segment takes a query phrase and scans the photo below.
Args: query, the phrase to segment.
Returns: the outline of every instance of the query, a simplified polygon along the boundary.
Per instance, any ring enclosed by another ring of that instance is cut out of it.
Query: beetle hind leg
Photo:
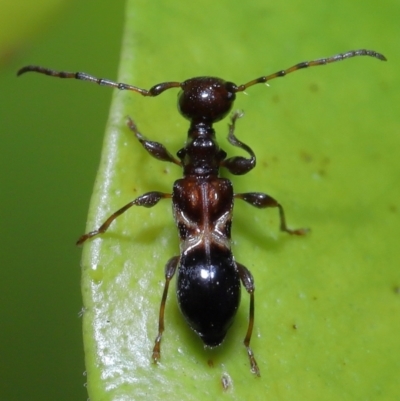
[[[165,269],[165,283],[159,311],[159,317],[158,334],[155,340],[155,343],[153,349],[152,358],[155,364],[159,361],[161,354],[160,348],[162,336],[165,328],[164,324],[164,320],[165,306],[169,288],[169,284],[175,273],[179,260],[179,256],[173,256],[167,263]]]
[[[243,264],[237,263],[238,268],[240,277],[243,284],[250,297],[249,320],[247,332],[243,342],[246,348],[250,363],[251,370],[256,376],[260,377],[260,371],[255,358],[252,350],[250,346],[250,342],[252,334],[254,323],[254,289],[255,291],[254,281],[253,277],[251,273]]]

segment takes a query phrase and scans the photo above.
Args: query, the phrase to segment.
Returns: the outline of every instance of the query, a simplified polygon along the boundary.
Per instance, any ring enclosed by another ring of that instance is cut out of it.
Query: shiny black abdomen
[[[189,325],[201,338],[206,346],[218,346],[224,339],[228,330],[232,323],[240,303],[240,278],[231,251],[211,243],[208,251],[203,247],[193,248],[182,254],[178,271],[177,286],[177,295],[180,308]]]

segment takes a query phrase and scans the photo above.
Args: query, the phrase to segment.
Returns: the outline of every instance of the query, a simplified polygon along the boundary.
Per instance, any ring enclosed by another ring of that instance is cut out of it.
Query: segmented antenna
[[[140,94],[144,96],[148,96],[152,97],[157,96],[166,90],[173,88],[178,88],[182,87],[182,82],[166,82],[155,85],[148,90],[144,89],[128,84],[115,82],[108,79],[98,78],[83,72],[74,72],[58,71],[38,66],[29,65],[22,68],[17,72],[17,77],[27,72],[35,72],[59,78],[69,78],[91,82],[103,86],[107,86],[121,90],[129,90]],[[244,84],[234,87],[235,92],[240,92],[255,84],[264,83],[273,79],[286,76],[288,74],[305,68],[327,64],[358,56],[367,56],[374,57],[383,61],[387,61],[385,56],[372,50],[360,49],[338,54],[327,58],[323,58],[311,61],[301,62],[287,69],[279,71],[270,75],[261,77]]]
[[[379,53],[372,50],[360,49],[338,54],[327,58],[323,58],[311,61],[307,61],[299,63],[287,69],[279,71],[270,75],[261,77],[244,84],[237,87],[237,92],[243,91],[249,87],[260,83],[264,83],[278,77],[283,77],[290,73],[294,72],[298,70],[310,67],[324,65],[335,62],[344,60],[348,58],[359,56],[367,56],[374,57],[378,59],[383,61],[387,61],[386,57]]]

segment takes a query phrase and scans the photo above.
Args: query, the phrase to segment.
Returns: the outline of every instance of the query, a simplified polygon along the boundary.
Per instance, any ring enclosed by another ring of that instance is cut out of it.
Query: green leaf
[[[391,53],[387,64],[362,56],[324,67],[311,68],[271,82],[270,87],[258,85],[247,90],[249,96],[238,94],[235,107],[246,110],[246,116],[237,123],[237,137],[255,150],[259,166],[245,177],[232,177],[236,192],[265,191],[283,203],[290,227],[309,226],[312,232],[304,238],[292,237],[278,231],[278,218],[276,210],[261,211],[236,202],[233,233],[235,258],[252,270],[256,284],[256,323],[251,344],[261,371],[261,378],[253,377],[242,341],[247,330],[248,296],[243,290],[241,310],[222,347],[206,351],[181,317],[172,285],[166,308],[166,328],[162,343],[162,358],[158,367],[151,362],[151,352],[157,331],[158,313],[164,281],[164,266],[168,259],[180,251],[168,200],[151,209],[133,208],[118,218],[104,235],[85,243],[83,255],[84,338],[90,400],[183,400],[216,399],[226,390],[230,399],[301,399],[314,400],[395,399],[399,362],[399,275],[397,249],[399,178],[397,118],[391,113],[395,92],[389,87],[394,69],[390,65]],[[344,13],[339,30],[326,9],[310,1],[280,5],[257,1],[246,3],[204,1],[190,5],[177,1],[162,2],[129,1],[118,80],[148,89],[156,83],[205,75],[218,76],[239,84],[300,62],[360,47],[373,48],[384,43],[375,39],[386,14],[378,16],[366,7],[360,17],[357,6],[339,2],[336,16]],[[145,152],[126,125],[128,115],[134,119],[144,136],[163,143],[173,153],[182,147],[189,124],[175,111],[176,91],[170,90],[155,98],[144,98],[132,92],[115,91],[86,230],[96,229],[109,215],[144,192],[155,190],[171,192],[173,181],[182,174],[176,166],[156,161]],[[216,125],[218,140],[229,155],[239,153],[226,142],[227,120]],[[305,14],[315,30],[304,30],[304,22],[292,17]],[[376,51],[394,50],[387,43]],[[223,380],[231,383],[223,390]]]

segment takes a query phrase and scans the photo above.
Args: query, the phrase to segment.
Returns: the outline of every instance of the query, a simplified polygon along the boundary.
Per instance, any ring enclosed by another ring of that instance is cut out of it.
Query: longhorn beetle
[[[160,359],[160,346],[164,328],[164,311],[170,282],[177,270],[177,297],[180,308],[188,324],[200,337],[206,346],[215,347],[222,343],[237,311],[240,301],[241,282],[250,296],[249,322],[244,342],[250,362],[251,371],[259,377],[260,372],[250,344],[254,321],[254,282],[251,272],[243,265],[235,261],[231,249],[231,224],[234,199],[240,199],[258,208],[274,207],[279,210],[280,230],[295,235],[304,235],[308,229],[291,229],[287,226],[283,208],[279,202],[267,194],[256,192],[234,194],[231,180],[219,177],[220,167],[225,168],[234,175],[244,175],[256,166],[256,156],[252,149],[235,137],[235,126],[242,113],[237,111],[233,113],[229,127],[228,142],[250,154],[248,158],[239,156],[227,158],[227,154],[217,143],[213,124],[223,119],[232,109],[237,92],[242,92],[253,85],[266,82],[304,68],[326,64],[357,56],[370,56],[386,62],[385,56],[372,50],[360,49],[312,61],[300,63],[270,75],[261,77],[240,85],[214,77],[195,77],[182,82],[165,82],[156,85],[147,90],[127,84],[94,77],[82,72],[60,72],[38,66],[26,66],[19,70],[17,76],[29,72],[36,72],[60,78],[72,78],[124,90],[129,90],[145,96],[154,97],[172,88],[181,88],[178,99],[178,110],[190,123],[186,145],[178,151],[176,159],[161,143],[148,140],[140,133],[134,121],[128,117],[127,125],[147,152],[156,159],[175,164],[183,168],[183,177],[174,182],[172,194],[155,191],[146,193],[133,200],[114,213],[97,229],[81,236],[77,242],[78,246],[94,236],[105,233],[113,221],[132,206],[154,207],[161,199],[172,199],[173,212],[180,239],[180,255],[172,257],[167,263],[165,269],[165,283],[159,313],[158,333],[151,357],[155,363]]]

